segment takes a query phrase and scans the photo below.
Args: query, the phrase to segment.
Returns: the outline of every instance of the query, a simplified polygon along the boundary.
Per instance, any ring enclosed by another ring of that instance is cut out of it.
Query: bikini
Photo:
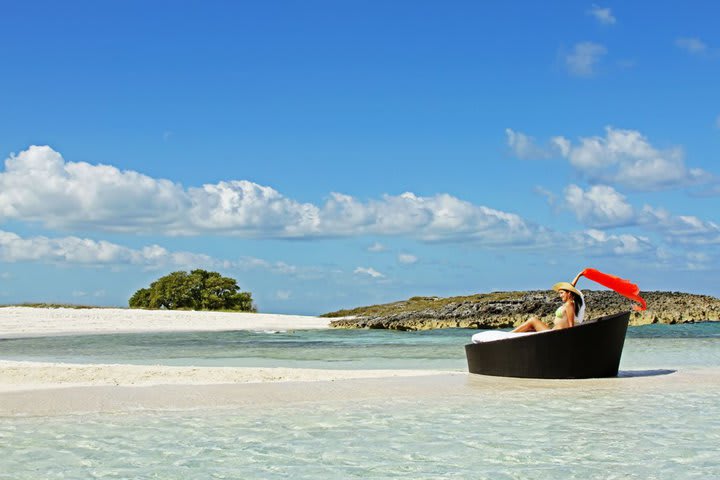
[[[585,307],[584,296],[583,298],[583,303],[578,312],[575,316],[574,323],[577,324],[582,323],[584,319]],[[556,310],[555,315],[556,319],[562,319],[564,311],[565,303]]]

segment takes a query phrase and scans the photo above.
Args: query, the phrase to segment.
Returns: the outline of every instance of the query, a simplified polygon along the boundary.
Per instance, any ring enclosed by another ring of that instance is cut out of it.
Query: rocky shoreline
[[[484,329],[509,328],[519,324],[532,314],[551,324],[555,310],[561,304],[555,291],[525,291],[520,292],[496,292],[465,297],[440,298],[436,297],[414,297],[408,300],[387,304],[328,313],[324,317],[342,317],[329,323],[333,328],[359,328],[409,330],[425,330],[443,328],[461,328]],[[693,323],[704,321],[720,321],[720,299],[711,296],[674,292],[641,292],[647,303],[647,310],[640,312],[632,311],[630,325]],[[633,303],[613,291],[583,291],[587,305],[586,318],[594,318],[631,309]]]

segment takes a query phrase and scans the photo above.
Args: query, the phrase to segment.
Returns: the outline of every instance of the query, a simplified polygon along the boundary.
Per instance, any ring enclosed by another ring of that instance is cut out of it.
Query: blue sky
[[[505,2],[373,1],[241,2],[25,2],[3,2],[0,32],[0,302],[49,301],[122,306],[133,292],[169,271],[208,268],[236,278],[243,289],[252,292],[260,311],[310,314],[421,295],[458,295],[497,290],[542,289],[589,266],[636,281],[643,290],[669,290],[720,295],[720,43],[718,2]]]

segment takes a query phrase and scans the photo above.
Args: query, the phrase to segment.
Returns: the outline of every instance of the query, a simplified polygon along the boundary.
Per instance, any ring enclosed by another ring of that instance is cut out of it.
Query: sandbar
[[[0,416],[31,414],[39,415],[124,410],[138,408],[190,408],[204,406],[238,404],[247,392],[255,392],[252,402],[295,398],[302,399],[310,392],[326,391],[332,385],[346,393],[359,389],[363,391],[369,385],[352,382],[378,380],[392,382],[374,390],[380,393],[398,380],[408,388],[402,379],[454,376],[459,372],[424,370],[342,370],[332,369],[217,367],[111,364],[86,364],[16,361],[2,358],[2,339],[40,336],[130,333],[250,330],[255,331],[281,331],[329,328],[329,319],[309,316],[248,313],[178,311],[155,311],[113,308],[82,309],[62,308],[0,307]]]
[[[0,307],[0,338],[35,336],[88,334],[166,332],[255,330],[296,330],[329,328],[330,319],[311,316],[234,312],[221,312],[103,308],[76,309],[72,308],[42,308],[14,306],[12,307]]]

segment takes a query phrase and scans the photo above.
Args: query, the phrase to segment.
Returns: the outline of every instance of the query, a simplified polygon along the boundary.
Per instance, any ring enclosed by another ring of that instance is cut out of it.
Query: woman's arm
[[[575,287],[580,277],[583,276],[583,271],[579,272],[571,283]]]
[[[566,315],[568,327],[573,327],[575,319],[575,305],[573,300],[569,299],[565,304],[564,311]]]

